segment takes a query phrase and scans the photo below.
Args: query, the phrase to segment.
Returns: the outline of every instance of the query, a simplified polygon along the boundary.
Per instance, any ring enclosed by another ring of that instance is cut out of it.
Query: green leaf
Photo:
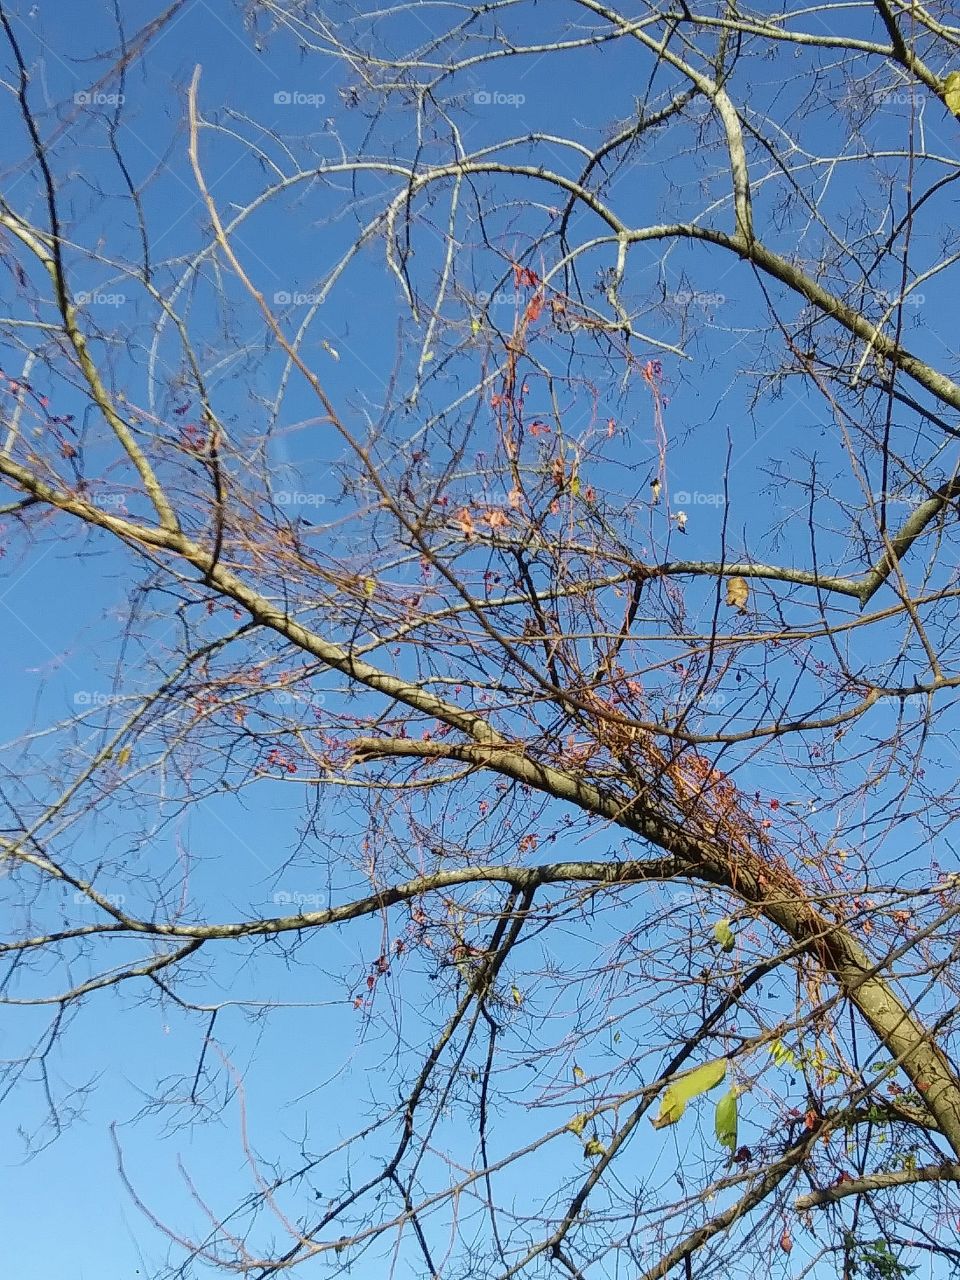
[[[724,1079],[726,1072],[726,1059],[719,1059],[700,1066],[678,1078],[664,1091],[659,1115],[653,1123],[656,1129],[676,1123],[681,1117],[688,1102],[713,1088]]]
[[[582,1134],[586,1126],[588,1118],[585,1113],[579,1113],[572,1118],[566,1126],[566,1129],[578,1136]]]
[[[771,1044],[770,1049],[770,1055],[777,1066],[785,1066],[796,1067],[799,1065],[796,1057],[792,1051],[778,1039]]]
[[[960,118],[960,71],[953,71],[947,75],[944,81],[944,101],[950,111]]]
[[[606,1154],[606,1149],[597,1138],[592,1138],[584,1145],[584,1155],[589,1158],[593,1158],[602,1156]]]
[[[715,1115],[715,1131],[720,1145],[726,1147],[732,1152],[736,1150],[738,1121],[737,1106],[737,1088],[731,1088],[717,1103]]]
[[[729,952],[733,950],[735,945],[735,938],[728,919],[722,919],[715,924],[713,930],[713,935],[715,940],[721,947],[724,952]]]

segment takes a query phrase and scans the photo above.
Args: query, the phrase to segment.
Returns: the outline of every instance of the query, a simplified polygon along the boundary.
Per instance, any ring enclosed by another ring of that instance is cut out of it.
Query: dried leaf
[[[543,310],[544,304],[544,300],[542,291],[534,295],[527,307],[525,315],[526,322],[533,323],[539,318]]]
[[[747,613],[747,603],[749,596],[749,588],[746,580],[740,576],[732,576],[727,581],[726,605],[738,608],[741,613]]]
[[[468,540],[474,537],[476,532],[474,522],[470,510],[466,507],[462,507],[456,514],[453,521],[460,529],[462,533],[466,536]]]

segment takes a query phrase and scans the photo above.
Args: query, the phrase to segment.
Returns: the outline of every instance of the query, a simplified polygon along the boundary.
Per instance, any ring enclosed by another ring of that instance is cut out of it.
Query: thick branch
[[[960,1182],[960,1163],[949,1162],[939,1165],[872,1174],[862,1178],[845,1180],[830,1187],[805,1194],[797,1199],[795,1206],[798,1211],[829,1205],[849,1196],[867,1194],[877,1191],[924,1182],[945,1181]]]

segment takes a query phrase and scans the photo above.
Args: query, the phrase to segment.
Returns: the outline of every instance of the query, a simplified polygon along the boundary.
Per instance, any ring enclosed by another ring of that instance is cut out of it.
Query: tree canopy
[[[0,514],[7,684],[0,791],[4,1065],[9,1150],[48,1177],[78,1131],[116,1153],[113,1182],[148,1277],[320,1275],[649,1280],[762,1274],[895,1280],[956,1270],[960,1219],[960,866],[955,855],[960,375],[952,283],[959,276],[960,27],[948,5],[879,0],[782,10],[706,2],[253,0],[221,11],[181,0],[136,17],[107,2],[83,20],[1,2],[5,180],[0,198]]]

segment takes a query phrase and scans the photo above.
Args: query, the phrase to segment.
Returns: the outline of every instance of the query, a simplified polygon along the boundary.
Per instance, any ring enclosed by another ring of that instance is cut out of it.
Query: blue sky
[[[181,1077],[200,1056],[208,1020],[131,987],[87,1000],[48,1065],[67,1119],[81,1090],[82,1112],[53,1143],[26,1161],[20,1128],[32,1134],[48,1119],[38,1079],[5,1109],[6,1188],[0,1218],[7,1270],[28,1280],[121,1280],[160,1272],[165,1246],[120,1183],[110,1123],[131,1182],[157,1217],[190,1235],[206,1225],[178,1164],[216,1212],[230,1211],[255,1185],[244,1155],[239,1098],[200,1125],[189,1124]],[[809,556],[798,501],[769,470],[816,455],[826,490],[854,498],[834,424],[822,400],[792,381],[750,406],[766,335],[755,330],[761,299],[744,271],[703,249],[639,247],[630,259],[632,296],[651,298],[645,329],[670,346],[681,341],[681,320],[657,308],[664,294],[699,295],[687,362],[651,347],[663,366],[672,491],[689,494],[687,535],[669,534],[665,514],[636,506],[635,543],[650,555],[717,557],[723,520],[733,552],[790,564]],[[321,56],[303,59],[288,35],[272,34],[259,53],[232,8],[190,0],[123,84],[122,151],[135,183],[151,177],[143,198],[160,288],[170,293],[206,240],[205,218],[186,153],[184,95],[195,65],[201,65],[200,108],[222,128],[203,135],[204,172],[226,219],[271,181],[271,166],[309,168],[363,144],[370,118],[345,104],[343,67]],[[214,1097],[230,1091],[231,1069],[240,1075],[251,1144],[266,1163],[327,1146],[370,1112],[366,1100],[387,1081],[385,1032],[352,1007],[381,939],[379,920],[294,943],[226,946],[190,990],[199,1005],[230,999],[215,1028],[230,1068],[209,1050]],[[168,325],[149,362],[147,339],[157,310],[117,264],[137,257],[138,233],[102,119],[82,99],[109,64],[100,53],[117,42],[110,5],[70,6],[44,0],[22,9],[14,25],[34,72],[30,95],[46,136],[65,124],[54,154],[76,242],[102,246],[99,264],[75,255],[74,288],[89,295],[85,314],[114,387],[169,422],[179,406],[177,342]],[[0,561],[5,687],[0,726],[5,741],[85,707],[91,714],[75,734],[79,752],[123,711],[111,677],[121,656],[128,666],[120,696],[142,692],[170,661],[180,634],[171,604],[151,596],[138,622],[140,639],[123,648],[120,622],[136,577],[129,555],[104,539],[57,524],[24,553]],[[341,859],[328,868],[298,838],[312,796],[295,780],[261,783],[237,796],[216,796],[183,813],[171,802],[153,827],[130,796],[79,825],[85,866],[115,856],[130,875],[97,882],[148,914],[140,872],[161,876],[171,895],[180,891],[177,870],[189,860],[189,910],[222,920],[282,910],[289,897],[322,904],[365,889],[348,867],[362,829],[347,800],[320,806],[319,824]],[[232,242],[257,285],[293,325],[392,183],[371,175],[295,184],[243,221]],[[632,109],[638,60],[621,47],[577,56],[562,75],[548,59],[474,75],[462,117],[467,146],[558,126],[590,142]],[[394,367],[410,376],[423,330],[410,323],[378,242],[364,249],[314,320],[304,350],[352,421],[378,415]],[[224,340],[212,271],[181,293],[222,414],[242,439],[265,430],[282,363],[239,283],[227,282],[232,328]],[[284,491],[313,496],[299,505],[314,524],[334,509],[339,446],[317,422],[315,403],[295,379],[281,407],[268,454]],[[679,150],[676,132],[651,141],[610,185],[611,201],[638,222],[667,217],[677,190],[722,190],[724,174],[706,172],[692,126]],[[649,392],[609,379],[601,403],[571,409],[571,437],[595,417],[616,420],[618,434],[594,473],[595,484],[645,498],[657,461]],[[476,290],[511,292],[509,257],[520,258],[541,223],[519,184],[492,218],[501,256],[476,254]],[[418,1010],[442,1008],[445,997],[419,958],[379,985],[377,999],[398,1002],[404,1040],[418,1048],[424,1033]],[[26,141],[7,93],[0,141],[5,197],[25,216],[44,218],[35,177],[22,163]],[[570,921],[562,956],[533,940],[531,968],[570,963],[616,941],[632,925],[627,903],[595,932],[588,921]],[[477,353],[443,351],[450,372],[414,406],[395,410],[387,454],[443,396],[476,375]],[[625,1169],[639,1179],[676,1166],[678,1134],[645,1131]],[[23,786],[41,796],[71,738],[61,734],[24,752]],[[546,816],[557,857],[609,852],[609,833],[562,829],[562,813]],[[756,764],[742,775],[767,795],[807,796],[811,788],[783,766]],[[376,123],[374,150],[410,156],[410,120],[399,113]],[[6,1058],[45,1027],[37,1010],[5,1010]],[[799,107],[803,95],[772,66],[769,81],[755,85],[757,106]],[[824,103],[812,126],[824,153],[846,143],[847,124]],[[538,1167],[552,1173],[557,1146],[570,1156],[571,1176],[584,1170],[561,1137],[503,1195],[519,1197]],[[528,1028],[521,1013],[507,1040],[516,1079],[529,1078]],[[908,313],[909,340],[920,353],[941,360],[944,342]],[[426,275],[441,264],[441,237],[427,228],[417,243],[417,270]],[[648,1031],[626,988],[616,991],[625,1034],[640,1043]],[[588,984],[555,997],[550,1017],[571,1020],[590,997]],[[570,1052],[568,1070],[617,1053],[612,1040]],[[328,1193],[321,1169],[291,1199],[297,1211]],[[416,43],[422,16],[407,8],[393,19],[403,44]],[[359,1182],[390,1143],[376,1134],[351,1173]],[[822,198],[848,208],[853,193],[841,166]],[[544,148],[558,171],[575,175],[582,161],[571,148]],[[693,585],[688,594],[692,617],[710,617],[712,588]],[[129,33],[156,15],[153,4],[122,5]],[[83,414],[83,404],[62,384],[53,390],[58,412]],[[264,999],[284,1002],[265,1034],[252,1006]],[[797,222],[788,218],[770,243],[785,253],[796,243]],[[147,1107],[147,1081],[170,1081],[165,1107]],[[556,1103],[558,1116],[582,1105],[566,1077]],[[927,315],[943,303],[942,285],[923,286]],[[61,907],[49,900],[35,906],[37,922],[50,924]],[[383,1275],[380,1257],[358,1264],[359,1280]],[[102,483],[119,503],[128,490],[111,470]],[[20,358],[5,344],[1,367],[18,377]],[[597,234],[589,216],[576,215],[573,236]],[[758,217],[772,206],[774,184],[757,194]],[[729,448],[732,460],[728,510],[721,478]],[[903,114],[893,106],[872,128],[880,132]],[[336,693],[318,680],[312,710]],[[531,1012],[549,1012],[534,990],[524,994]],[[845,544],[839,515],[828,548]],[[519,1141],[523,1123],[512,1110],[510,1139]],[[424,219],[444,227],[442,201]],[[543,1130],[543,1116],[531,1114],[530,1137]],[[507,317],[512,303],[500,301],[489,314]],[[678,1011],[693,998],[680,991],[672,998]],[[780,542],[757,537],[772,524]],[[66,898],[72,917],[89,909]],[[870,728],[890,727],[881,711]]]

